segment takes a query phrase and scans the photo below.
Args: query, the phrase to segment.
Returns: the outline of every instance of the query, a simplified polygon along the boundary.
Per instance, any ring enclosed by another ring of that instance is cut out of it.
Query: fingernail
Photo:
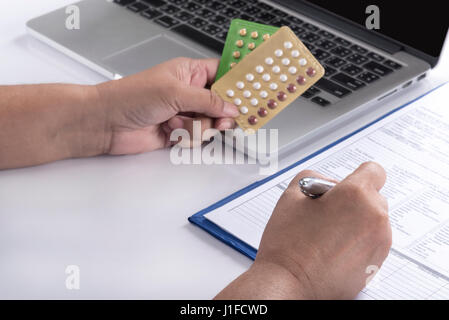
[[[236,106],[230,103],[226,102],[224,104],[224,108],[223,112],[224,116],[233,117],[237,117],[239,114],[239,112]]]
[[[224,130],[228,129],[232,129],[234,125],[234,121],[230,120],[223,120],[219,125],[217,129],[221,131]]]

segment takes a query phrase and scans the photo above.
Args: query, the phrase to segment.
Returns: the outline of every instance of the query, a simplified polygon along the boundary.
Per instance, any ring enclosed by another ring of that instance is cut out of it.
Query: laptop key
[[[207,4],[207,7],[213,10],[214,11],[218,11],[223,9],[227,6],[226,5],[218,1],[211,1],[211,2]]]
[[[141,0],[141,2],[143,2],[153,7],[160,7],[166,4],[166,1],[160,0]]]
[[[270,12],[277,16],[282,17],[284,18],[288,16],[288,14],[287,13],[283,11],[278,9],[275,9]]]
[[[214,35],[221,31],[221,28],[212,24],[210,24],[201,29],[208,34],[213,35]]]
[[[311,32],[316,32],[320,30],[319,28],[309,23],[304,23],[303,26],[305,28],[308,30],[313,31]]]
[[[255,21],[255,18],[252,16],[250,16],[246,14],[241,14],[240,17],[241,19],[253,22]]]
[[[330,102],[319,96],[312,98],[311,101],[323,107],[329,106]]]
[[[185,11],[181,11],[174,15],[174,17],[182,21],[186,21],[194,17],[193,16],[193,15]]]
[[[290,25],[290,22],[288,20],[280,18],[277,18],[273,20],[270,23],[270,25],[277,26],[277,27],[288,26]]]
[[[363,65],[364,68],[376,74],[381,76],[385,76],[393,72],[393,70],[374,61],[371,61]]]
[[[259,3],[258,6],[264,10],[269,11],[273,10],[275,8],[273,7],[272,6],[265,3]]]
[[[340,38],[338,38],[334,39],[335,42],[343,46],[347,47],[351,45],[351,42],[348,41],[344,39]]]
[[[179,22],[179,21],[169,16],[163,16],[161,17],[154,20],[154,21],[159,24],[166,28],[170,28],[180,23]]]
[[[363,81],[368,84],[373,82],[379,79],[380,79],[380,77],[370,72],[366,71],[362,73],[361,73],[357,78]]]
[[[384,63],[384,65],[385,65],[396,70],[403,68],[401,67],[403,66],[395,62],[390,60],[386,60]]]
[[[353,78],[343,73],[339,73],[331,77],[331,79],[354,91],[359,89],[365,86],[365,84],[361,81]]]
[[[224,25],[228,24],[230,22],[229,19],[221,15],[217,15],[210,17],[208,20],[213,23],[221,26]]]
[[[195,27],[200,29],[208,24],[208,22],[203,19],[199,18],[195,18],[191,20],[187,23]]]
[[[331,33],[327,31],[323,30],[322,30],[318,32],[318,34],[327,39],[332,39],[336,37]]]
[[[148,19],[153,19],[158,17],[162,15],[163,14],[159,11],[155,9],[149,9],[142,12],[141,13],[142,16]]]
[[[245,1],[241,0],[233,0],[228,3],[228,5],[234,8],[239,9],[244,7],[248,4]]]
[[[363,69],[353,64],[349,64],[339,69],[342,71],[350,75],[354,76],[362,72],[363,70]]]
[[[303,43],[309,50],[313,50],[315,47],[315,46],[307,42],[303,41]]]
[[[201,7],[202,6],[198,4],[193,2],[189,2],[185,4],[182,7],[186,10],[190,12],[194,12],[200,9]]]
[[[306,31],[305,29],[300,27],[296,25],[293,25],[289,27],[292,29],[292,30],[297,36],[305,32]]]
[[[297,24],[302,24],[303,22],[302,20],[296,17],[292,16],[288,16],[286,19],[291,22]]]
[[[212,11],[208,9],[204,8],[202,9],[201,9],[195,12],[196,14],[197,15],[201,17],[206,19],[211,17],[215,15],[216,14]]]
[[[341,67],[346,64],[346,61],[340,58],[336,57],[332,57],[328,59],[325,62],[331,66],[337,68]]]
[[[317,58],[317,59],[321,61],[331,56],[330,53],[327,52],[321,49],[315,49],[310,52]]]
[[[222,31],[215,35],[216,38],[224,42],[226,40],[227,36],[227,31]]]
[[[352,47],[351,45],[351,49],[356,52],[360,54],[365,54],[369,51],[368,50],[362,47],[357,45],[353,45]]]
[[[302,97],[307,98],[307,99],[313,97],[315,95],[320,93],[321,91],[318,89],[314,87],[311,87],[302,94]]]
[[[162,11],[168,14],[174,14],[179,11],[180,11],[180,7],[179,9],[178,7],[168,4],[158,8]]]
[[[224,43],[201,32],[185,24],[182,24],[172,29],[172,31],[176,32],[205,46],[206,46],[215,51],[221,53],[224,47]]]
[[[346,58],[346,60],[350,62],[355,64],[360,65],[363,63],[368,61],[368,58],[359,54],[355,53]]]
[[[383,62],[381,61],[385,60],[385,58],[375,53],[371,52],[366,56],[378,62]]]
[[[135,3],[128,6],[127,5],[127,9],[128,9],[134,12],[140,12],[149,8],[148,6],[142,3],[138,2]]]
[[[136,1],[134,0],[114,0],[114,3],[118,4],[122,6],[126,6]]]
[[[276,16],[268,12],[259,12],[259,13],[255,15],[255,18],[262,21],[268,22],[276,18]]]
[[[303,39],[308,42],[312,42],[316,41],[321,38],[318,35],[308,32],[306,33],[301,36],[301,40]]]
[[[339,98],[342,98],[347,95],[351,93],[351,91],[330,80],[323,78],[322,78],[314,85],[317,87],[322,90],[327,92]]]
[[[222,14],[227,17],[232,18],[236,17],[237,15],[238,17],[239,12],[238,10],[229,7],[225,8],[225,9],[221,11],[221,15]]]
[[[176,5],[181,5],[185,3],[185,0],[165,0]]]
[[[325,67],[324,65],[325,69],[325,77],[328,78],[337,72],[337,70],[331,67],[326,65]]]
[[[332,42],[328,40],[324,39],[322,39],[320,40],[315,42],[315,46],[316,45],[321,48],[327,50],[329,50],[335,47],[337,45]]]
[[[254,6],[249,6],[243,9],[245,13],[251,16],[252,15],[254,15],[260,12],[262,10]]]
[[[352,53],[352,51],[344,47],[340,46],[331,50],[331,54],[332,53],[337,56],[342,58],[347,56]]]

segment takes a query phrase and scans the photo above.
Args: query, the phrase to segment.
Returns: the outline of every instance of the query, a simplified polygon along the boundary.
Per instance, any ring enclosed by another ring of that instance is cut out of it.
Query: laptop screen
[[[376,32],[423,52],[433,57],[437,57],[440,55],[448,28],[448,14],[445,8],[445,1],[438,0],[434,1],[414,1],[392,0],[387,1],[369,0],[348,0],[340,1],[318,0],[306,0],[304,2],[317,6],[330,12],[353,22],[365,28],[368,18],[371,26],[378,21],[380,29],[376,30],[372,28],[372,32]],[[372,11],[366,14],[366,8],[371,5],[376,5],[380,11],[378,15]]]

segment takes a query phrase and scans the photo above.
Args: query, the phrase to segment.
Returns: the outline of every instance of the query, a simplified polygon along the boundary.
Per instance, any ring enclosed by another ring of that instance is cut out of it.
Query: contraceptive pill
[[[249,132],[254,132],[263,126],[320,79],[326,72],[317,60],[297,37],[289,27],[281,27],[278,31],[270,35],[270,37],[245,56],[240,62],[214,83],[211,89],[226,101],[232,102],[237,98],[241,100],[240,115],[235,119],[237,124],[244,130],[253,129]],[[246,27],[248,36],[252,40],[250,29]],[[228,91],[233,90],[234,96],[229,98]],[[260,30],[257,38],[260,40]]]

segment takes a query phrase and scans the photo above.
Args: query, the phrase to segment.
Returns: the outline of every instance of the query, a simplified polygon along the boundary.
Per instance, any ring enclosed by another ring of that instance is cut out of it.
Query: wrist
[[[72,155],[74,157],[87,157],[100,155],[108,153],[111,137],[111,133],[109,121],[109,115],[107,105],[103,100],[96,85],[92,85],[88,86],[80,86],[81,96],[81,101],[78,107],[80,110],[79,120],[80,126],[80,134]]]

